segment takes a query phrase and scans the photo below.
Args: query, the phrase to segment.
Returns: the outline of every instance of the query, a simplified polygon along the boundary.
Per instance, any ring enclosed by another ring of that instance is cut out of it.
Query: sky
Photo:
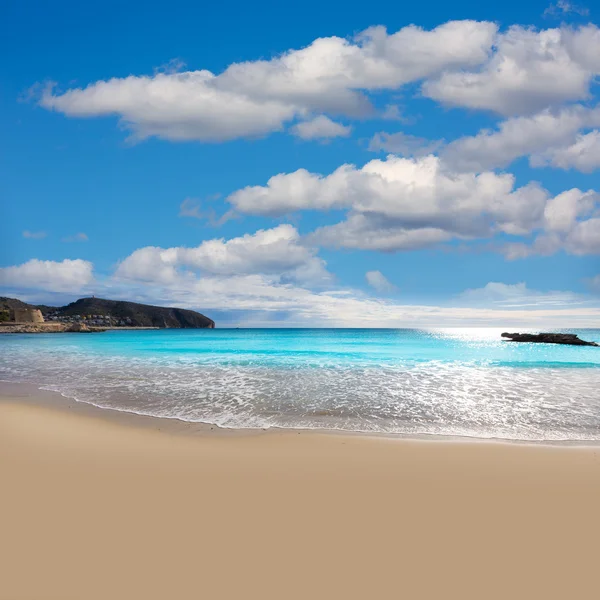
[[[366,6],[355,2],[255,3],[7,1],[0,7],[0,50],[7,59],[0,74],[1,144],[0,295],[56,306],[88,295],[191,308],[207,314],[221,326],[316,326],[349,327],[464,326],[600,327],[600,9],[591,2],[399,3]]]

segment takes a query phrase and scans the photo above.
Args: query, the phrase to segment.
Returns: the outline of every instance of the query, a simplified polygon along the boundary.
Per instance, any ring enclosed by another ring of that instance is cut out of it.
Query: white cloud
[[[388,251],[409,250],[434,246],[453,239],[471,240],[491,237],[500,233],[516,236],[526,236],[537,233],[538,237],[530,247],[521,241],[504,246],[503,251],[511,259],[533,254],[551,254],[562,249],[573,254],[597,253],[595,217],[600,206],[598,193],[592,190],[586,192],[573,188],[553,197],[535,182],[515,189],[515,177],[506,173],[483,172],[479,173],[452,171],[436,156],[407,159],[391,155],[385,160],[372,160],[361,168],[344,164],[329,175],[311,173],[303,169],[287,174],[279,174],[269,179],[265,186],[251,186],[234,192],[227,199],[239,212],[267,216],[279,216],[301,210],[347,209],[346,219],[336,224],[321,227],[306,237],[314,245]]]
[[[88,241],[88,237],[85,233],[81,232],[78,233],[70,236],[68,236],[62,239],[63,242],[81,242]]]
[[[303,121],[293,126],[290,130],[294,135],[304,140],[327,139],[338,137],[345,137],[349,136],[352,130],[352,126],[345,126],[339,123],[335,122],[322,114],[310,120]]]
[[[37,289],[52,292],[75,292],[83,289],[93,281],[93,266],[90,262],[79,259],[72,260],[66,259],[61,262],[32,259],[20,265],[0,268],[0,285],[10,288],[16,288]]]
[[[565,241],[565,246],[568,251],[577,255],[596,254],[600,254],[600,217],[578,222],[569,233]]]
[[[23,265],[0,269],[0,282],[14,294],[36,303],[36,298],[47,298],[50,292],[72,295],[93,282],[94,293],[106,297],[200,310],[210,316],[213,311],[242,311],[251,325],[272,324],[307,326],[415,327],[496,325],[504,327],[569,326],[592,326],[600,317],[600,307],[575,295],[563,292],[542,293],[529,290],[523,285],[488,284],[480,294],[473,289],[447,306],[401,304],[369,297],[350,289],[332,289],[315,292],[275,274],[197,274],[186,271],[176,271],[170,280],[165,280],[160,267],[164,257],[148,254],[145,263],[146,277],[123,278],[118,271],[115,276],[93,281],[91,264],[81,260],[66,260],[59,262],[32,260]],[[27,293],[28,288],[42,291]]]
[[[220,239],[207,240],[195,248],[177,247],[169,248],[147,247],[138,249],[120,263],[116,272],[117,277],[133,280],[161,282],[167,284],[178,280],[182,277],[192,277],[191,271],[198,271],[205,275],[238,276],[255,274],[268,275],[279,278],[283,281],[300,281],[313,284],[322,284],[330,279],[324,261],[317,256],[317,249],[303,245],[299,234],[293,226],[287,224],[228,240]]]
[[[540,225],[541,232],[530,245],[520,242],[507,244],[503,249],[503,253],[510,260],[523,258],[533,255],[549,256],[560,250],[576,255],[600,254],[600,219],[596,216],[600,207],[600,194],[592,190],[585,192],[575,188],[564,192],[549,200],[545,206],[542,221]]]
[[[116,78],[91,84],[84,89],[73,89],[59,95],[54,95],[49,87],[43,95],[40,102],[43,107],[61,112],[70,117],[91,117],[109,115],[119,116],[123,125],[132,131],[132,138],[139,140],[154,136],[175,141],[196,140],[208,142],[231,140],[240,137],[258,136],[282,129],[284,122],[293,118],[299,112],[295,106],[275,100],[254,99],[237,93],[219,89],[214,84],[215,76],[206,70],[180,73],[158,73],[153,76],[132,76],[122,79]]]
[[[417,250],[436,246],[451,239],[452,234],[442,229],[433,227],[419,227],[411,229],[402,226],[377,215],[352,214],[343,222],[318,229],[309,237],[315,243],[325,246],[389,252]]]
[[[459,297],[456,306],[410,305],[366,297],[350,289],[316,292],[294,284],[281,282],[277,277],[257,274],[226,276],[187,276],[180,273],[175,280],[165,285],[163,281],[151,282],[120,290],[126,299],[155,302],[159,296],[162,304],[185,307],[199,310],[210,316],[213,310],[241,311],[248,316],[240,324],[250,323],[255,326],[266,324],[305,326],[355,327],[474,326],[492,325],[505,326],[584,326],[593,324],[600,316],[600,307],[584,304],[575,306],[573,302],[566,302],[564,306],[545,302],[543,297],[539,296],[540,303],[532,302],[530,306],[477,306]]]
[[[385,160],[374,160],[359,169],[352,165],[343,165],[326,177],[303,170],[274,176],[263,186],[248,187],[233,193],[228,199],[237,210],[245,213],[276,216],[300,210],[350,209],[348,220],[340,224],[319,229],[313,236],[315,242],[350,247],[389,250],[422,247],[457,237],[461,238],[484,237],[498,231],[514,234],[526,233],[536,226],[542,215],[548,194],[533,183],[514,191],[514,177],[508,174],[482,173],[455,173],[445,168],[442,162],[434,156],[406,159],[391,155]]]
[[[494,51],[487,62],[479,69],[472,71],[465,70],[444,72],[439,78],[427,81],[422,88],[426,96],[450,105],[493,111],[505,115],[518,115],[529,114],[570,101],[585,99],[589,96],[590,83],[600,71],[600,31],[594,24],[575,29],[566,27],[538,31],[532,28],[513,26],[497,36]]]
[[[338,37],[320,38],[301,50],[291,50],[273,59],[232,64],[223,73],[216,75],[206,70],[179,72],[160,72],[150,76],[131,76],[92,83],[85,88],[70,89],[63,93],[54,93],[51,87],[45,88],[40,101],[41,106],[73,117],[118,116],[124,126],[131,130],[134,140],[153,136],[173,140],[223,141],[241,137],[262,135],[283,129],[286,123],[311,112],[353,115],[367,115],[374,109],[360,90],[394,89],[404,84],[437,74],[446,69],[474,66],[485,60],[493,42],[497,27],[493,23],[468,21],[450,21],[430,31],[411,25],[389,35],[383,27],[369,28],[350,41]]]
[[[575,188],[564,192],[549,200],[544,210],[544,229],[553,232],[569,232],[576,226],[578,217],[589,216],[593,211],[596,203],[600,202],[600,195],[593,191],[582,192],[580,189]]]
[[[598,159],[594,149],[595,142],[590,139],[576,143],[578,130],[600,125],[600,108],[589,109],[577,104],[558,111],[545,110],[533,116],[511,118],[501,123],[496,131],[483,130],[476,135],[463,137],[449,144],[442,152],[441,157],[453,169],[469,171],[478,171],[506,166],[521,156],[532,155],[530,162],[534,166],[543,166],[548,163],[565,168],[573,166],[582,170],[590,170]]]
[[[583,16],[589,15],[589,10],[585,7],[574,4],[565,0],[559,0],[554,4],[550,4],[545,10],[543,14],[545,16],[559,16],[570,13],[574,13]]]
[[[390,152],[404,157],[417,156],[423,156],[434,152],[440,148],[443,143],[441,140],[429,140],[400,132],[392,134],[384,132],[376,132],[369,142],[368,150],[376,152],[381,151]]]
[[[368,284],[376,290],[380,292],[391,292],[396,290],[396,286],[391,283],[381,272],[376,270],[366,272],[365,277]]]
[[[494,111],[504,115],[531,114],[569,101],[587,99],[591,82],[600,72],[600,30],[594,25],[538,30],[515,25],[500,33],[494,23],[463,20],[444,23],[431,30],[409,25],[390,35],[382,26],[369,28],[350,40],[337,37],[318,38],[304,48],[285,52],[273,59],[230,64],[220,75],[204,70],[177,72],[170,70],[153,74],[110,79],[60,93],[48,86],[42,94],[40,105],[72,117],[117,116],[136,140],[154,136],[175,141],[190,140],[212,142],[265,135],[283,129],[294,119],[316,115],[317,122],[307,121],[292,128],[292,133],[308,140],[347,134],[324,115],[362,117],[376,114],[367,94],[383,90],[396,90],[409,83],[423,81],[422,94],[446,104]],[[398,111],[387,107],[384,117],[398,116]]]
[[[572,306],[578,304],[585,304],[589,302],[587,299],[571,292],[556,291],[544,292],[529,289],[525,282],[513,284],[507,284],[499,282],[490,282],[483,287],[475,289],[468,289],[459,295],[459,300],[467,304],[488,306],[493,305],[501,305],[506,308],[542,307],[561,306]]]
[[[24,230],[22,233],[23,237],[29,239],[42,239],[46,237],[47,233],[43,231],[33,232],[28,230]]]
[[[531,162],[533,166],[544,166],[549,165],[564,169],[568,169],[573,168],[585,173],[590,173],[599,168],[600,168],[600,130],[595,130],[589,133],[577,135],[573,143],[560,147],[550,148],[540,153],[532,158]]]

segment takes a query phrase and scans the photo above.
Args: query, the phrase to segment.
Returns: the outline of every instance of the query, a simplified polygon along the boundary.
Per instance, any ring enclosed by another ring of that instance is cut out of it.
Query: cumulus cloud
[[[596,129],[589,133],[585,134],[578,134],[572,143],[548,149],[532,157],[531,162],[532,166],[551,166],[567,170],[572,168],[585,173],[591,173],[600,167],[600,131]]]
[[[579,129],[600,126],[600,108],[589,109],[579,104],[556,111],[547,109],[533,116],[511,118],[501,123],[496,131],[484,130],[473,136],[465,136],[451,143],[442,151],[441,156],[451,168],[468,171],[479,171],[507,166],[517,158],[528,155],[532,166],[542,166],[550,164],[564,168],[573,167],[583,171],[588,171],[598,164],[597,144],[599,144],[597,135],[584,136],[578,135]]]
[[[513,175],[485,172],[480,174],[451,172],[435,155],[408,160],[391,155],[385,160],[372,160],[360,169],[352,165],[343,165],[326,177],[303,170],[272,177],[265,186],[248,187],[233,193],[228,199],[240,212],[274,216],[301,210],[324,210],[345,208],[350,210],[347,221],[320,229],[311,236],[316,243],[357,248],[391,250],[425,247],[454,237],[463,238],[485,237],[497,231],[513,234],[523,234],[535,227],[542,216],[548,193],[533,183],[515,190]]]
[[[422,82],[423,95],[448,105],[493,111],[508,116],[529,115],[565,102],[584,99],[589,96],[590,84],[600,72],[600,30],[594,25],[537,30],[516,25],[501,33],[494,23],[465,20],[446,22],[431,30],[409,25],[390,35],[383,26],[370,27],[350,40],[337,37],[318,38],[304,48],[288,51],[272,59],[233,63],[218,75],[205,69],[176,72],[171,70],[94,82],[86,87],[57,92],[51,84],[41,94],[40,105],[72,117],[117,116],[135,141],[153,136],[176,141],[193,140],[212,142],[264,135],[282,130],[295,119],[308,119],[291,128],[292,133],[306,139],[319,139],[347,134],[343,127],[325,116],[367,117],[377,114],[368,94],[384,90],[397,90],[411,82]],[[383,117],[398,117],[397,109],[387,107]]]
[[[60,262],[32,259],[20,265],[0,268],[0,285],[10,288],[38,289],[50,292],[75,292],[86,288],[93,280],[93,263],[79,259],[72,260],[66,259]]]
[[[27,239],[42,239],[46,237],[47,233],[43,231],[33,232],[28,230],[24,230],[22,233],[23,237]]]
[[[307,236],[312,244],[339,247],[388,251],[409,250],[430,247],[455,239],[469,240],[488,238],[500,233],[517,236],[539,235],[534,244],[528,245],[521,241],[506,245],[502,250],[510,259],[533,254],[551,254],[562,249],[574,254],[596,253],[598,244],[595,240],[599,194],[592,190],[586,192],[573,188],[553,197],[537,183],[530,183],[516,189],[514,176],[508,173],[482,172],[455,172],[436,156],[407,159],[391,155],[385,160],[372,160],[361,168],[344,164],[329,175],[311,173],[303,169],[287,174],[279,174],[270,178],[265,186],[250,186],[234,192],[227,199],[238,212],[266,216],[279,216],[301,210],[317,210],[346,209],[346,219],[336,224],[321,227]]]
[[[424,95],[449,105],[493,111],[508,116],[533,114],[543,109],[570,101],[585,99],[589,96],[590,83],[600,71],[600,30],[593,24],[574,29],[565,26],[556,29],[538,30],[515,25],[496,37],[494,50],[485,64],[476,70],[445,71],[440,77],[431,79],[422,86]]]
[[[219,75],[206,70],[179,72],[159,72],[149,76],[131,76],[92,83],[84,88],[74,88],[58,94],[52,86],[45,87],[40,100],[41,106],[74,117],[117,116],[136,140],[154,136],[175,141],[194,140],[209,142],[261,135],[280,130],[291,120],[311,113],[329,113],[355,116],[373,113],[373,109],[363,90],[395,89],[404,84],[438,74],[444,70],[474,66],[485,60],[493,42],[497,27],[493,23],[470,21],[450,21],[430,31],[411,25],[389,35],[384,27],[371,27],[351,40],[334,37],[316,39],[304,49],[288,51],[276,58],[232,64]]]
[[[40,101],[40,105],[72,117],[119,116],[124,127],[130,129],[132,140],[139,140],[154,136],[175,141],[197,140],[207,142],[223,141],[241,137],[258,136],[282,129],[284,122],[293,118],[298,112],[297,107],[276,100],[256,99],[218,88],[214,84],[215,76],[206,70],[180,73],[158,73],[152,76],[133,76],[94,83],[83,89],[73,89],[59,95],[53,94],[51,86],[47,88]]]
[[[324,261],[317,256],[317,249],[303,244],[298,232],[293,226],[285,224],[272,229],[262,230],[229,240],[219,239],[208,240],[194,248],[178,247],[169,248],[149,247],[138,249],[120,263],[116,272],[117,277],[126,279],[170,283],[190,275],[192,270],[207,275],[238,276],[256,274],[275,276],[283,281],[301,281],[305,283],[320,284],[328,281],[330,277]]]
[[[352,130],[352,126],[345,126],[339,123],[335,122],[323,115],[319,115],[313,119],[301,122],[292,127],[290,130],[295,136],[305,140],[328,139],[339,137],[348,137]]]
[[[396,286],[391,283],[381,272],[376,270],[366,272],[365,277],[368,284],[373,288],[379,292],[384,292],[382,293],[391,292],[396,290]]]
[[[528,244],[521,242],[507,244],[503,249],[505,256],[511,260],[536,255],[549,256],[560,250],[576,255],[600,254],[600,220],[597,216],[600,208],[600,194],[592,190],[585,192],[575,188],[564,192],[547,201],[540,226],[541,232],[534,240],[532,244]]]

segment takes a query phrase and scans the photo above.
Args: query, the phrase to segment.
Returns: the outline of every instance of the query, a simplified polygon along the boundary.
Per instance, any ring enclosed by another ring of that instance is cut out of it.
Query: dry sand
[[[600,448],[526,446],[511,444],[413,441],[295,432],[229,436],[205,434],[188,436],[152,427],[99,418],[78,410],[57,409],[6,398],[0,403],[0,599],[5,600],[39,599],[82,600],[223,598],[234,599],[441,598],[598,599],[600,587]]]

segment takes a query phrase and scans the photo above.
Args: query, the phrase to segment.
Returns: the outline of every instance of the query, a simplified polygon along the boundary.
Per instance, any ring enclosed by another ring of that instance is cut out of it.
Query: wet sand
[[[76,600],[194,598],[411,598],[597,598],[600,527],[600,447],[569,447],[450,441],[416,441],[287,431],[225,435],[208,427],[192,427],[101,410],[3,387],[0,413],[0,600],[47,599]]]

